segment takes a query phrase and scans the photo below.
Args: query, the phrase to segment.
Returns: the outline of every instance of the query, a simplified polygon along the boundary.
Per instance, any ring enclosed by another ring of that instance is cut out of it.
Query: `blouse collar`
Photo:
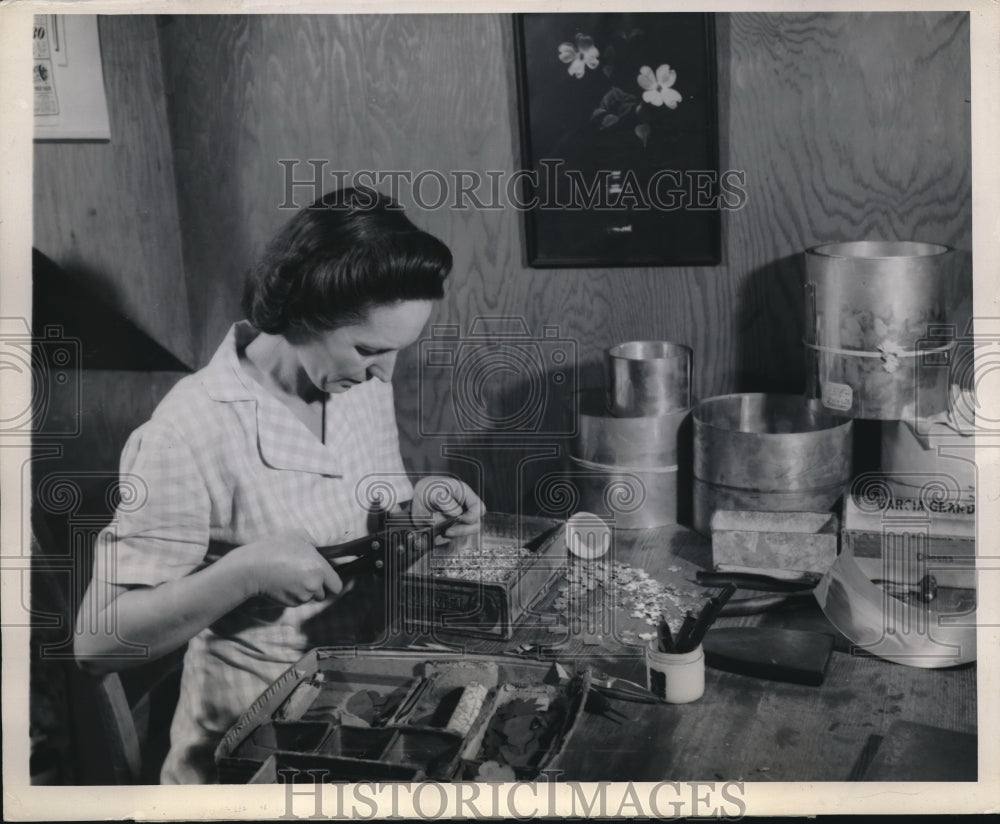
[[[326,431],[326,443],[319,443],[316,437],[283,403],[254,381],[245,371],[240,363],[239,352],[260,333],[248,321],[239,321],[232,326],[214,356],[201,374],[202,382],[209,397],[218,402],[254,402],[256,407],[257,443],[263,463],[273,468],[304,471],[336,476],[342,474],[336,456],[338,442],[345,433]]]

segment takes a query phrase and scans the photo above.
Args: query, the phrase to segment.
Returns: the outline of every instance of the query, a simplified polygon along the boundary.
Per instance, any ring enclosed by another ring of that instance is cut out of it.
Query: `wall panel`
[[[34,245],[88,285],[182,361],[191,365],[194,359],[181,248],[181,239],[156,24],[151,16],[106,16],[98,19],[112,139],[110,143],[80,142],[35,143],[34,163]]]
[[[524,265],[521,217],[515,210],[409,209],[414,222],[441,236],[453,249],[456,265],[448,293],[431,322],[458,324],[466,331],[476,315],[520,317],[533,335],[550,323],[578,345],[583,385],[600,384],[602,349],[625,339],[660,338],[688,344],[695,350],[695,392],[702,397],[738,390],[799,390],[802,378],[799,253],[820,241],[874,237],[940,241],[967,251],[971,245],[968,19],[966,14],[751,14],[718,16],[722,166],[747,172],[746,207],[724,216],[724,263],[716,267],[531,270]],[[507,15],[420,15],[207,18],[175,17],[161,30],[192,313],[203,361],[236,316],[242,273],[259,245],[285,220],[280,158],[328,159],[328,170],[395,169],[411,171],[514,170],[518,160],[511,16]],[[404,453],[414,469],[445,466],[440,447],[457,439],[425,437],[447,420],[454,387],[443,377],[420,384],[419,349],[400,357],[396,383]],[[496,509],[515,505],[517,463],[530,449],[483,450],[487,502]],[[514,405],[525,388],[515,380],[488,388]],[[225,185],[203,185],[211,173]],[[296,190],[302,204],[310,193]]]

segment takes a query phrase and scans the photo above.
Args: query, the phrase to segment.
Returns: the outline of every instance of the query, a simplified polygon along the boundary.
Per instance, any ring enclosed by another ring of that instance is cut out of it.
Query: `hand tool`
[[[613,707],[608,697],[603,692],[592,690],[587,695],[585,706],[585,710],[590,713],[603,717],[619,725],[621,721],[614,717],[616,715],[626,721],[633,720]]]
[[[390,519],[383,530],[372,534],[337,545],[317,547],[317,551],[333,566],[340,577],[363,573],[385,574],[391,559],[408,564],[430,547],[435,539],[440,536],[459,521],[460,517],[451,517],[425,526],[397,523]],[[210,541],[205,566],[237,547],[225,542]],[[342,559],[354,557],[352,561],[336,563]]]
[[[608,697],[635,703],[645,703],[656,704],[661,703],[660,699],[644,686],[629,680],[608,675],[602,672],[591,669],[591,678],[590,682],[591,690],[599,691]]]
[[[872,583],[882,588],[891,596],[905,600],[917,600],[929,603],[937,597],[938,590],[937,579],[933,574],[926,574],[915,584],[906,584],[891,580],[883,579],[874,579]]]
[[[730,617],[752,615],[810,604],[815,604],[812,588],[783,594],[776,593],[740,599],[734,599],[725,604],[719,613],[719,617]]]
[[[667,653],[674,653],[674,642],[669,625],[665,617],[661,614],[657,629],[658,645],[660,652]]]
[[[718,565],[713,572],[698,571],[696,579],[699,584],[709,587],[729,580],[743,588],[775,594],[733,600],[726,604],[720,613],[721,617],[729,617],[756,614],[805,604],[813,602],[812,591],[822,576],[817,573],[774,569],[758,569],[732,565]],[[874,579],[872,583],[881,587],[890,595],[905,600],[918,600],[929,603],[937,597],[938,588],[935,576],[929,573],[914,584],[888,579]]]
[[[697,571],[696,582],[704,586],[721,586],[731,582],[742,588],[773,592],[791,592],[815,587],[822,578],[821,574],[813,572],[803,572],[779,569],[760,569],[731,565],[717,567],[715,571]]]
[[[688,610],[680,628],[674,639],[674,652],[682,652],[686,650],[690,633],[694,627],[697,619],[693,610]]]
[[[431,685],[431,679],[427,677],[419,677],[410,691],[397,707],[388,706],[372,721],[372,726],[381,726],[388,722],[392,717],[402,719],[414,709],[420,699]]]
[[[714,572],[699,571],[696,576],[697,583],[708,586],[730,583],[742,588],[776,594],[731,600],[723,606],[718,614],[722,617],[729,617],[755,614],[804,604],[812,601],[812,592],[822,576],[813,572],[803,572],[778,569],[761,569],[732,565],[718,565]]]
[[[607,674],[588,666],[574,674],[558,662],[554,662],[552,672],[545,678],[545,683],[562,684],[582,684],[586,679],[589,691],[598,691],[607,697],[634,703],[660,704],[661,700],[644,686],[632,681]]]
[[[729,583],[724,588],[720,594],[709,599],[700,612],[689,635],[684,649],[678,649],[677,652],[688,652],[697,648],[702,641],[706,633],[737,589],[737,584]]]

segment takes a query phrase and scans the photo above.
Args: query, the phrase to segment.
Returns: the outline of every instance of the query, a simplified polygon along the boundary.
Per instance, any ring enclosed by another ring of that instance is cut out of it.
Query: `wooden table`
[[[976,733],[976,665],[934,670],[897,665],[868,655],[835,651],[821,687],[776,682],[707,669],[705,695],[695,703],[683,705],[648,705],[614,702],[632,721],[620,724],[593,715],[574,736],[564,758],[565,779],[588,780],[844,781],[860,777],[880,738],[890,742],[890,729],[895,721],[914,722],[964,734]],[[413,648],[427,645],[430,658],[437,643],[476,652],[514,652],[526,644],[566,641],[553,653],[557,660],[583,660],[612,674],[645,683],[645,669],[640,646],[624,646],[611,632],[594,644],[594,638],[580,635],[560,639],[547,628],[537,626],[517,629],[511,639],[505,641],[444,635],[400,634],[383,640],[383,644]],[[657,581],[700,593],[701,588],[692,583],[696,569],[710,567],[710,545],[707,539],[681,526],[618,533],[613,560],[643,568]],[[826,621],[816,607],[774,615],[721,619],[719,625],[781,623],[792,628],[805,621],[814,630],[816,620]],[[948,747],[933,747],[913,765],[913,779],[925,779],[957,767],[940,754]],[[651,630],[647,625],[626,618],[621,628]],[[973,772],[963,780],[977,780]]]

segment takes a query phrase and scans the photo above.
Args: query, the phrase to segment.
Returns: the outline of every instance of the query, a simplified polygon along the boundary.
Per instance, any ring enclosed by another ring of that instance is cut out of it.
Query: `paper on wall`
[[[110,131],[96,15],[34,15],[33,33],[34,138],[44,140],[80,139],[85,140],[110,140]]]

